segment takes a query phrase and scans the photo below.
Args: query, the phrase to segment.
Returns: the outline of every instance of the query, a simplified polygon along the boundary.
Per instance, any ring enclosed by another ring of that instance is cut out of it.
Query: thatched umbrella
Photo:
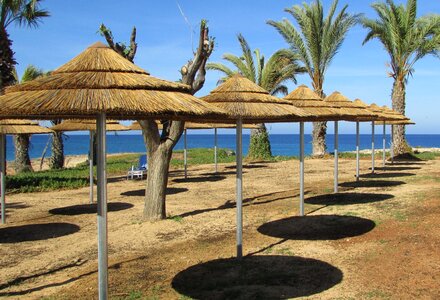
[[[324,99],[328,102],[339,108],[344,110],[344,114],[348,116],[343,120],[352,121],[356,121],[360,118],[369,118],[373,119],[377,116],[368,110],[362,105],[357,104],[351,101],[341,93],[336,91]],[[334,154],[335,158],[335,164],[334,187],[334,192],[337,193],[338,191],[338,121],[335,121],[334,127],[335,133],[335,140],[334,144],[335,152]],[[357,122],[356,130],[359,131],[359,123]]]
[[[372,145],[372,149],[374,149],[374,127],[375,121],[380,120],[384,120],[387,116],[380,110],[375,109],[374,107],[372,108],[361,100],[356,98],[353,102],[358,105],[363,107],[377,115],[374,119],[370,118],[357,118],[356,121],[356,179],[358,182],[360,178],[359,173],[360,166],[359,165],[359,122],[367,122],[371,121],[372,123],[372,139],[371,141]],[[372,151],[372,170],[374,170],[374,151]]]
[[[330,103],[324,101],[320,96],[305,85],[301,85],[285,97],[284,100],[290,101],[295,106],[300,108],[304,111],[315,117],[317,121],[339,120],[343,115],[343,110],[336,108]],[[304,216],[304,122],[300,122],[300,177],[300,213],[299,211],[300,216]]]
[[[378,115],[377,121],[383,122],[383,167],[385,167],[385,158],[386,138],[386,121],[399,121],[404,120],[407,118],[397,113],[393,113],[393,111],[384,109],[384,108],[379,106],[374,103],[367,108],[370,110],[374,112]],[[372,125],[372,173],[374,173],[375,169],[375,150],[374,145],[375,123],[373,120]]]
[[[234,75],[212,91],[210,94],[200,98],[228,112],[231,118],[236,118],[236,183],[237,191],[236,195],[237,217],[237,257],[242,258],[242,123],[251,123],[302,121],[310,119],[310,115],[295,107],[290,102],[273,97],[265,90],[248,79],[240,75]]]
[[[106,144],[106,118],[117,119],[145,119],[149,118],[178,120],[195,119],[228,118],[223,112],[196,98],[191,95],[189,86],[155,78],[151,76],[144,70],[136,66],[102,43],[98,42],[90,47],[73,59],[47,76],[7,88],[5,95],[0,97],[0,117],[49,119],[60,118],[66,119],[87,118],[97,120],[98,154],[97,170],[98,208],[98,265],[99,299],[106,299],[108,291],[107,217],[107,198],[105,164]]]
[[[93,165],[93,147],[94,141],[93,137],[96,130],[96,120],[66,120],[56,125],[51,127],[52,130],[61,132],[68,131],[89,131],[89,172],[90,188],[89,195],[90,199],[90,203],[93,203],[93,188],[94,184]],[[131,130],[127,127],[122,125],[117,121],[108,120],[106,123],[106,131],[126,131]]]
[[[13,135],[18,134],[43,134],[52,133],[53,131],[47,128],[37,125],[39,123],[28,120],[16,120],[4,119],[0,121],[0,180],[1,188],[0,186],[1,200],[1,221],[4,225],[6,221],[5,208],[5,201],[6,179],[6,135],[9,134]]]

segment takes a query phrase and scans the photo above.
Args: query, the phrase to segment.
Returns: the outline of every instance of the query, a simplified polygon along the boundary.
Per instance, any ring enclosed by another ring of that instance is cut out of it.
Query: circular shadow
[[[248,164],[246,165],[242,165],[242,169],[251,169],[264,168],[269,167],[265,164]],[[236,166],[234,165],[230,166],[225,166],[226,169],[236,169]]]
[[[197,177],[181,178],[173,179],[173,182],[179,183],[188,182],[196,182],[194,183],[203,182],[214,182],[226,179],[226,176],[216,175],[214,176],[201,176]]]
[[[235,258],[213,260],[190,267],[178,273],[172,280],[172,287],[179,293],[195,299],[284,299],[315,294],[331,288],[342,281],[343,275],[341,270],[325,262],[313,259],[290,256],[248,256],[240,260]]]
[[[145,189],[138,189],[140,190],[136,190],[124,192],[119,195],[126,196],[145,196]],[[180,193],[188,191],[188,189],[186,188],[177,188],[171,187],[166,189],[166,195],[171,195]]]
[[[397,181],[377,180],[360,180],[362,181],[357,181],[340,183],[339,185],[342,187],[353,187],[351,188],[360,187],[389,187],[398,186],[406,183],[402,181]]]
[[[327,215],[315,215],[317,216],[291,217],[266,223],[260,226],[257,230],[262,234],[279,238],[295,240],[333,240],[356,236],[364,234],[370,231],[375,227],[375,223],[370,220],[358,217],[349,216]]]
[[[97,206],[96,202],[91,204],[76,205],[58,208],[52,209],[48,212],[55,215],[66,215],[70,216],[74,215],[91,214],[97,214]],[[109,202],[107,205],[108,212],[112,212],[116,211],[125,210],[133,207],[134,205],[129,203],[121,202]]]
[[[402,177],[413,176],[417,175],[413,173],[393,172],[389,172],[385,173],[374,173],[364,174],[360,175],[360,177],[365,178],[387,178]]]
[[[328,194],[310,197],[304,200],[306,203],[320,205],[343,205],[360,204],[376,202],[382,201],[393,198],[395,196],[388,194],[361,193],[338,193],[334,194]]]
[[[55,238],[67,235],[72,234],[79,231],[80,227],[74,224],[68,223],[46,223],[44,224],[34,224],[1,228],[0,229],[0,243],[16,243],[21,242],[43,240]]]

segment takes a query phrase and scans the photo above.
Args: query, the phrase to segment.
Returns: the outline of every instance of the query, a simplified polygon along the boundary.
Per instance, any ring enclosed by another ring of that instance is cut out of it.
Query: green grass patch
[[[416,151],[413,155],[418,158],[424,160],[434,160],[440,157],[440,152],[425,152],[417,153],[417,149]]]
[[[50,170],[24,173],[20,174],[7,176],[6,181],[6,186],[8,193],[21,193],[38,192],[67,189],[74,189],[84,187],[89,185],[89,167],[88,162],[84,162],[75,167],[58,170]],[[137,166],[140,154],[124,154],[122,155],[112,155],[107,158],[107,176],[125,176],[132,165]],[[188,149],[188,165],[210,164],[214,163],[214,150],[203,148]],[[227,149],[218,149],[218,163],[231,163],[235,162],[235,153]],[[183,156],[183,150],[176,150],[174,153],[178,154],[171,161],[171,167],[183,168],[184,163]],[[266,161],[282,161],[292,159],[292,157],[284,156],[276,156]],[[96,179],[96,166],[94,172]]]

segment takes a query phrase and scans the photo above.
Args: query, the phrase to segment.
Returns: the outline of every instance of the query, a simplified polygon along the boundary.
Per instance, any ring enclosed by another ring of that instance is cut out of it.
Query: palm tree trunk
[[[54,135],[53,136],[51,148],[52,154],[49,164],[51,169],[62,169],[64,166],[64,148],[62,136],[63,132],[56,132],[52,134]]]
[[[271,149],[268,132],[264,123],[260,123],[262,124],[258,124],[259,129],[252,129],[250,139],[250,143],[248,153],[248,157],[252,159],[268,159],[272,157]]]
[[[411,152],[411,149],[408,144],[405,137],[405,125],[395,125],[393,135],[393,145],[394,155],[398,156],[405,153]],[[394,110],[402,114],[405,114],[405,83],[399,79],[395,79],[393,86],[392,95],[392,106]]]
[[[323,156],[326,152],[326,141],[325,141],[327,126],[327,122],[313,122],[313,150],[312,154],[314,157],[318,157]]]
[[[325,155],[327,149],[326,144],[326,140],[327,122],[313,122],[312,145],[313,145],[312,150],[312,156],[317,157],[321,157]],[[314,90],[321,98],[325,97],[322,87],[322,81],[317,73],[314,77],[315,78],[313,82]]]
[[[30,135],[28,134],[18,134],[14,136],[15,152],[15,172],[18,173],[27,172],[31,172],[33,171],[29,155]]]

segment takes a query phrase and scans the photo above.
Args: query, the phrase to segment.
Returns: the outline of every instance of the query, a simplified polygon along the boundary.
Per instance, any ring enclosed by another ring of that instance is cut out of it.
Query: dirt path
[[[440,210],[440,161],[414,162],[393,165],[373,176],[368,175],[369,160],[360,161],[364,175],[360,183],[354,183],[354,160],[340,160],[341,194],[332,195],[333,178],[332,160],[306,160],[306,218],[295,217],[298,211],[298,161],[253,164],[244,169],[244,252],[246,257],[240,264],[233,258],[235,251],[235,177],[233,165],[222,165],[218,176],[211,176],[212,165],[190,168],[190,179],[183,180],[181,171],[172,171],[167,198],[168,220],[154,223],[141,222],[144,181],[109,180],[109,216],[110,294],[112,298],[182,299],[195,298],[209,299],[288,298],[304,296],[319,299],[404,298],[437,298],[440,294],[438,283],[440,279],[440,231],[438,217]],[[97,296],[96,215],[88,204],[88,188],[69,191],[12,195],[8,197],[8,224],[0,228],[0,297],[35,299],[52,295],[54,299],[91,299]]]

